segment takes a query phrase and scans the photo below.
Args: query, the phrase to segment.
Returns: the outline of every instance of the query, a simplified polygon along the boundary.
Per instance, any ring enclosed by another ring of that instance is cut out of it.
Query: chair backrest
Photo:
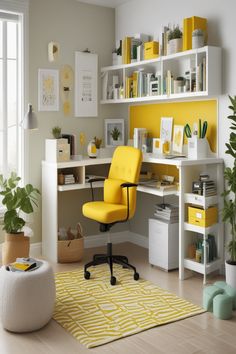
[[[109,172],[108,179],[106,179],[104,186],[104,201],[110,203],[127,205],[127,188],[121,188],[120,185],[125,182],[136,183],[138,182],[141,167],[142,159],[142,154],[140,150],[129,146],[118,146],[113,155],[112,161]],[[134,215],[136,204],[136,188],[133,187],[129,189],[129,219]]]

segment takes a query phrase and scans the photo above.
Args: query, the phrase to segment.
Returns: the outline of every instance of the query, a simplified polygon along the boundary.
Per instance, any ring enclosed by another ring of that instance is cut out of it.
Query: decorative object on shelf
[[[197,29],[192,32],[192,49],[196,49],[204,46],[204,33],[201,29]]]
[[[79,136],[79,140],[80,146],[82,150],[82,156],[86,155],[85,154],[85,153],[86,137],[84,132],[80,132]]]
[[[18,185],[21,178],[16,175],[16,173],[12,172],[10,178],[4,179],[3,175],[0,175],[0,194],[3,198],[2,203],[6,209],[3,220],[3,229],[6,232],[5,239],[2,250],[2,264],[7,264],[15,261],[17,257],[29,257],[29,237],[25,236],[23,229],[26,223],[22,216],[22,213],[28,214],[33,213],[33,205],[37,206],[37,199],[40,192],[30,184],[20,188]]]
[[[75,52],[75,117],[96,117],[98,113],[97,96],[97,81],[98,59],[98,55],[86,52]]]
[[[192,17],[183,19],[183,51],[192,49],[193,48],[192,43],[192,39],[193,31],[197,29],[199,30],[199,29],[203,31],[204,35],[204,45],[208,44],[207,43],[207,19],[194,16]]]
[[[120,145],[124,145],[124,119],[105,119],[105,146],[108,147],[112,147]]]
[[[57,60],[58,59],[59,49],[59,44],[55,42],[51,41],[50,43],[49,41],[48,48],[48,58],[49,62],[53,62]]]
[[[68,144],[68,140],[64,138],[61,138],[57,139],[46,139],[45,142],[45,157],[46,161],[51,162],[65,162],[70,160],[70,144]]]
[[[97,150],[96,145],[94,140],[91,140],[88,145],[87,150],[88,156],[91,158],[96,158],[97,156]]]
[[[172,131],[173,117],[161,117],[160,135],[160,139],[164,142],[166,141],[171,142],[172,138]]]
[[[24,118],[20,124],[23,128],[23,129],[28,130],[33,130],[38,128],[37,116],[36,115],[33,110],[33,108],[31,104],[28,104],[28,110],[24,117]]]
[[[184,126],[182,125],[174,125],[173,141],[173,145],[172,148],[173,152],[180,153],[181,155],[183,148],[183,138]]]
[[[227,222],[230,226],[231,230],[231,238],[228,243],[227,250],[229,255],[229,259],[225,261],[226,271],[226,283],[230,285],[234,288],[236,288],[236,136],[235,132],[236,122],[236,96],[233,97],[229,96],[230,101],[231,105],[230,104],[229,108],[232,112],[227,118],[232,122],[230,127],[231,131],[229,141],[226,145],[227,149],[224,153],[231,155],[233,158],[233,166],[225,168],[224,175],[227,185],[223,194],[224,198],[224,204],[222,216],[224,222]]]
[[[177,26],[172,29],[174,30],[170,30],[168,34],[168,40],[167,51],[167,55],[174,54],[179,52],[182,51],[183,44],[182,39],[182,32],[179,27],[180,26]]]
[[[153,41],[151,42],[145,42],[144,45],[144,60],[147,60],[157,58],[159,55],[159,42]]]
[[[54,127],[53,127],[51,132],[54,138],[54,139],[58,139],[61,138],[61,127],[57,126],[56,126]]]
[[[38,72],[38,110],[41,111],[59,111],[59,79],[58,70],[44,69],[39,69]]]
[[[65,65],[61,68],[60,73],[60,94],[63,106],[63,111],[66,116],[70,115],[72,112],[72,96],[71,98],[72,90],[73,86],[74,76],[73,70],[70,65]]]

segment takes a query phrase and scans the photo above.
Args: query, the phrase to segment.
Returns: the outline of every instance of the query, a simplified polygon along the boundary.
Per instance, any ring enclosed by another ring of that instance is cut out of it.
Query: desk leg
[[[186,172],[184,167],[180,165],[179,170],[179,277],[180,281],[185,279],[184,268],[184,255],[185,241],[184,237],[185,237],[184,233],[184,229],[185,209],[184,196],[185,190],[184,185],[185,187],[185,174]]]

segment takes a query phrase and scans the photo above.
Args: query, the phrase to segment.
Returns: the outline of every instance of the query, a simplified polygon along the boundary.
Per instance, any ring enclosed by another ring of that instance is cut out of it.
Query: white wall
[[[208,19],[208,44],[223,47],[222,82],[223,80],[222,91],[222,95],[219,96],[219,123],[218,127],[219,135],[219,156],[224,158],[227,164],[231,164],[231,158],[225,155],[225,143],[229,137],[229,124],[226,117],[230,114],[228,108],[229,102],[227,94],[236,95],[236,64],[235,27],[235,18],[236,4],[235,0],[227,0],[223,1],[219,0],[179,0],[181,1],[171,0],[166,1],[160,0],[132,0],[120,6],[116,10],[116,40],[121,39],[126,36],[131,36],[137,33],[144,33],[152,35],[158,40],[158,36],[161,30],[161,25],[172,24],[178,24],[182,27],[183,18],[194,16],[204,17]],[[138,229],[143,230],[143,225],[137,224],[138,220],[136,218],[133,225],[136,225],[135,233]]]
[[[74,52],[80,50],[82,51],[88,48],[93,52],[98,53],[99,61],[99,73],[102,66],[111,65],[112,51],[115,41],[115,16],[114,9],[84,4],[74,0],[30,0],[29,25],[29,100],[32,104],[38,117],[39,127],[38,131],[29,131],[29,181],[41,190],[41,162],[44,158],[44,147],[46,138],[51,138],[51,130],[53,126],[59,125],[64,133],[72,133],[77,135],[77,142],[79,145],[79,133],[83,130],[88,141],[95,136],[102,137],[104,142],[104,118],[126,118],[123,113],[121,107],[108,106],[99,104],[98,111],[98,117],[86,118],[75,118],[73,113],[68,117],[64,116],[61,103],[59,112],[38,112],[37,96],[38,92],[38,68],[45,68],[60,69],[63,65],[68,64],[74,69]],[[82,220],[81,211],[79,207],[83,201],[90,200],[90,194],[85,192],[78,194],[75,193],[75,198],[65,198],[63,205],[64,210],[70,209],[73,215],[68,222],[74,223]],[[58,42],[60,46],[60,50],[58,60],[53,63],[49,63],[47,55],[47,48],[48,44],[51,40]],[[33,226],[35,236],[31,242],[37,242],[41,241],[41,206],[35,214]],[[98,233],[98,228],[96,224],[88,221],[83,220],[84,227],[86,235]],[[101,84],[99,79],[99,92],[98,96],[100,101]],[[67,224],[59,226],[69,226]]]

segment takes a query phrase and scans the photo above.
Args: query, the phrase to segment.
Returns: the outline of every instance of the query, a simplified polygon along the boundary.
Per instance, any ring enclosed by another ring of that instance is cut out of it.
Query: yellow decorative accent
[[[206,210],[194,207],[190,207],[189,205],[188,210],[188,222],[191,224],[203,227],[208,227],[216,223],[217,223],[217,219],[218,211],[217,207],[212,206],[207,209]]]
[[[101,345],[142,331],[157,326],[172,322],[205,312],[202,308],[176,296],[143,279],[136,281],[132,279],[132,272],[127,269],[123,269],[118,266],[114,265],[114,273],[119,281],[116,286],[111,286],[109,282],[109,269],[108,265],[100,265],[102,266],[93,267],[90,280],[84,280],[84,272],[82,268],[76,271],[59,273],[56,274],[56,306],[54,314],[54,319],[84,345],[89,348]]]

